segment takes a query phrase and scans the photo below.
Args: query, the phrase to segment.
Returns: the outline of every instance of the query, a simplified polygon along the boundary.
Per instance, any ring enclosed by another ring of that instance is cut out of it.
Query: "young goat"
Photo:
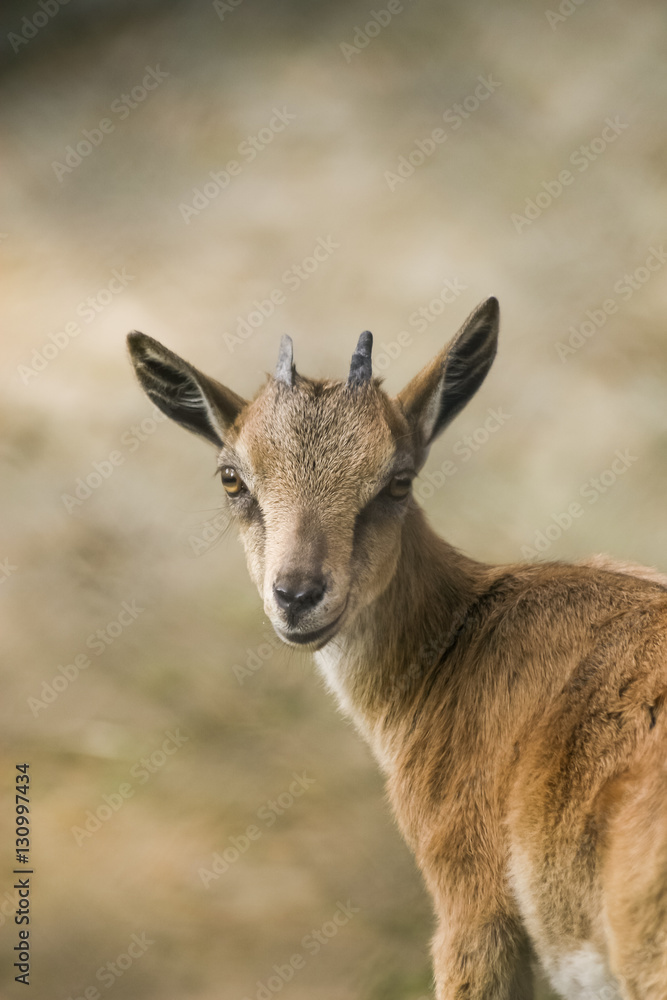
[[[269,620],[283,641],[312,651],[326,682],[369,743],[384,772],[399,826],[415,855],[433,898],[438,924],[432,951],[438,1000],[526,1000],[533,996],[533,965],[537,959],[556,990],[568,998],[663,1000],[667,997],[667,774],[665,693],[667,689],[667,576],[598,558],[587,564],[486,565],[465,557],[432,532],[410,489],[435,439],[480,388],[496,353],[499,309],[492,297],[474,312],[451,343],[393,399],[371,375],[371,333],[361,334],[346,382],[311,380],[295,372],[290,338],[284,336],[275,373],[250,403],[202,373],[146,335],[131,333],[129,347],[141,385],[161,411],[215,445],[222,482]]]

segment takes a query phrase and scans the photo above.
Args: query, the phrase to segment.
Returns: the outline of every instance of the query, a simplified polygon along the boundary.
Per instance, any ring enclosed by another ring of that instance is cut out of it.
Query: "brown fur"
[[[355,386],[295,377],[293,384],[271,378],[252,403],[242,401],[148,339],[136,334],[130,345],[139,376],[151,397],[177,420],[210,437],[219,448],[219,466],[237,469],[248,490],[230,503],[245,544],[250,571],[277,632],[284,640],[311,648],[329,686],[365,736],[384,771],[393,810],[431,891],[438,923],[432,949],[438,1000],[526,1000],[533,996],[531,964],[537,959],[564,996],[661,1000],[667,997],[667,711],[667,577],[652,570],[595,557],[585,564],[485,565],[463,556],[433,533],[412,496],[396,501],[386,493],[393,476],[421,468],[432,440],[476,390],[494,357],[498,310],[488,303],[472,316],[453,343],[394,400],[373,380]],[[318,573],[327,584],[323,598],[296,613],[279,608],[274,589],[276,579],[309,580]],[[183,410],[198,393],[206,400],[207,430],[201,432]],[[160,389],[165,365],[174,369]]]

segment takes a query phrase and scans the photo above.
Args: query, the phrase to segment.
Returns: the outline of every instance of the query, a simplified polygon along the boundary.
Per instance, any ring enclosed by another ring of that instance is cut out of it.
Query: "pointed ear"
[[[204,375],[191,365],[150,337],[136,331],[129,334],[127,339],[130,356],[140,384],[149,397],[160,410],[185,428],[204,437],[218,448],[222,448],[225,434],[247,402],[216,381]]]
[[[417,434],[423,447],[427,448],[435,438],[460,412],[480,387],[490,368],[496,354],[499,323],[499,308],[497,298],[488,299],[473,312],[447,347],[409,383],[397,398],[408,420]]]

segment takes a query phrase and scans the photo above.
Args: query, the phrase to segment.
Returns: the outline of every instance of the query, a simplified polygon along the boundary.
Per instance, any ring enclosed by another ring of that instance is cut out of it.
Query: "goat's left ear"
[[[416,433],[423,448],[427,448],[435,438],[461,411],[480,387],[490,368],[496,354],[499,323],[499,306],[496,298],[492,297],[481,304],[466,321],[453,339],[434,360],[421,371],[396,397],[405,415]]]
[[[203,437],[218,448],[222,448],[225,434],[247,402],[231,390],[209,377],[152,338],[136,331],[129,334],[127,339],[131,359],[141,386],[149,397],[162,412],[185,428]]]

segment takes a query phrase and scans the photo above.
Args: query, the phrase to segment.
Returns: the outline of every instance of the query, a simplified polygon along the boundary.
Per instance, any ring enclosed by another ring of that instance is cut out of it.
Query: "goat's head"
[[[288,643],[320,649],[348,622],[387,587],[395,573],[401,549],[402,524],[413,503],[411,484],[424,462],[431,442],[467,403],[483,381],[495,356],[499,314],[497,300],[491,297],[472,314],[449,345],[393,399],[387,395],[371,372],[371,333],[362,333],[346,381],[314,381],[295,372],[290,338],[283,337],[276,371],[250,403],[142,333],[129,334],[129,349],[140,382],[150,398],[166,415],[210,441],[218,451],[218,465],[230,510],[239,527],[251,575],[263,599],[265,610],[278,635]]]

